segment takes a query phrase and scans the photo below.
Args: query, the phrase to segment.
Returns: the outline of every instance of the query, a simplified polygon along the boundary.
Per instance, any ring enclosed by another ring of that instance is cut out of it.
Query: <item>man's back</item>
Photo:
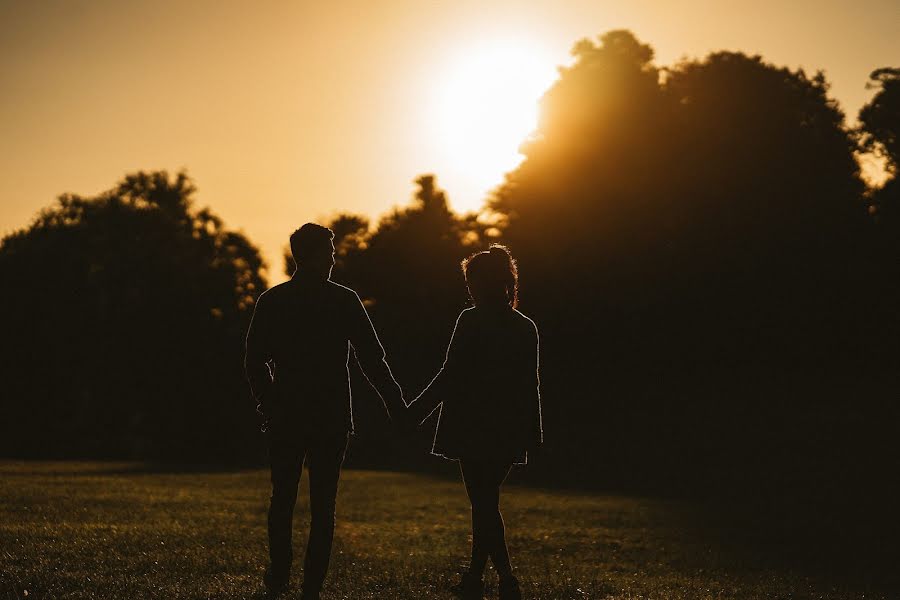
[[[289,245],[298,268],[291,281],[274,287],[259,297],[247,337],[245,367],[254,398],[268,420],[267,439],[271,471],[272,493],[268,516],[270,563],[263,580],[270,595],[277,596],[289,581],[293,558],[292,523],[299,482],[304,463],[310,475],[310,528],[304,565],[303,598],[318,598],[328,569],[334,530],[335,505],[340,471],[348,441],[347,432],[353,428],[348,370],[349,348],[353,347],[362,369],[393,416],[405,409],[402,394],[385,361],[384,352],[363,306],[355,292],[328,280],[335,261],[334,234],[330,229],[308,222],[291,235]]]
[[[402,403],[399,389],[384,361],[384,352],[358,296],[352,290],[327,280],[299,272],[289,281],[274,287],[259,297],[247,339],[246,371],[255,396],[260,397],[272,423],[319,432],[352,430],[352,415],[348,368],[349,350],[352,344],[364,372],[390,408]]]

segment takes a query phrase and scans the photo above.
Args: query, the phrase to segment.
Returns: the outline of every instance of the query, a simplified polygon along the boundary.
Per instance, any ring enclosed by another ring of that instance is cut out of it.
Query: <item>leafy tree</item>
[[[747,291],[761,291],[797,281],[798,268],[818,276],[840,264],[850,264],[865,216],[853,141],[843,125],[843,113],[827,95],[828,85],[821,72],[812,77],[738,53],[721,52],[662,71],[652,63],[653,50],[626,31],[611,31],[595,42],[581,41],[574,47],[575,64],[560,70],[560,78],[544,96],[538,133],[524,149],[526,158],[495,193],[490,206],[509,217],[504,237],[542,284],[539,309],[551,318],[579,318],[588,311],[559,311],[559,301],[604,305],[646,318],[649,306],[663,323],[673,322],[668,311],[698,310],[707,314],[707,300],[698,297],[712,283],[728,290],[728,301],[743,302]],[[735,308],[722,302],[722,311]]]
[[[870,74],[870,87],[877,90],[875,96],[860,110],[859,117],[862,149],[880,154],[886,158],[888,171],[893,174],[900,164],[900,68],[878,68]]]
[[[349,247],[357,247],[365,239],[370,227],[369,219],[361,215],[342,214],[330,221],[329,226],[335,234],[334,242],[337,250],[345,249]]]
[[[877,90],[871,100],[860,110],[858,131],[861,151],[873,153],[884,157],[889,177],[879,188],[869,190],[870,210],[874,220],[871,238],[874,250],[866,265],[871,272],[872,285],[866,290],[867,312],[878,324],[873,330],[879,332],[867,346],[867,354],[877,364],[883,364],[888,369],[893,369],[892,358],[900,354],[900,322],[895,315],[900,298],[900,178],[897,173],[900,162],[900,69],[884,67],[871,72],[869,88]]]
[[[793,71],[765,63],[760,57],[720,51],[700,62],[686,61],[669,71],[665,89],[672,98],[677,126],[673,147],[673,183],[691,235],[703,235],[712,241],[733,246],[755,243],[755,261],[765,252],[773,253],[780,262],[798,255],[808,264],[809,254],[822,255],[828,248],[841,245],[840,236],[863,223],[865,211],[860,199],[863,188],[853,150],[853,140],[844,127],[844,116],[834,100],[827,97],[828,85],[821,71],[810,78],[803,70]]]
[[[711,389],[725,389],[761,370],[784,382],[828,364],[851,370],[865,342],[864,251],[866,216],[854,142],[823,75],[777,67],[756,56],[724,51],[662,69],[653,62],[653,50],[628,31],[613,31],[574,46],[574,59],[544,96],[538,131],[523,148],[525,159],[493,194],[489,206],[508,218],[502,237],[520,258],[528,310],[541,326],[545,392],[561,404],[548,403],[548,423],[566,440],[599,439],[596,453],[613,455],[620,464],[666,465],[676,457],[710,456],[716,444],[733,448],[739,435],[726,427],[702,429],[703,418],[719,409],[739,413],[745,400],[762,416],[768,409],[756,399],[777,397],[778,388],[763,380],[729,396],[726,410]],[[568,461],[575,465],[584,445],[572,442]],[[655,441],[649,448],[635,447],[633,440],[649,435]],[[812,403],[816,393],[801,398]]]
[[[3,450],[17,454],[169,457],[190,461],[235,453],[254,425],[241,370],[242,338],[255,298],[265,288],[259,252],[242,233],[229,230],[209,209],[194,207],[195,186],[184,172],[171,177],[165,171],[127,175],[117,186],[92,198],[64,193],[54,206],[42,210],[30,227],[4,238],[0,247],[0,278],[13,283],[0,302],[0,311],[8,318],[2,379],[11,392],[4,408],[12,418],[3,420]]]
[[[885,235],[896,240],[900,234],[900,185],[897,178],[897,171],[900,164],[900,68],[884,67],[871,72],[869,87],[877,90],[873,98],[860,110],[859,117],[860,126],[858,131],[861,151],[870,152],[883,157],[890,177],[880,189],[872,191],[872,210],[876,219],[885,231]]]
[[[523,148],[526,160],[509,174],[490,202],[490,208],[509,217],[503,238],[550,290],[599,261],[611,263],[624,253],[619,244],[644,230],[629,223],[638,219],[644,204],[656,196],[654,187],[659,173],[660,139],[666,138],[667,116],[666,99],[659,84],[659,70],[653,63],[653,50],[626,30],[606,32],[597,43],[584,39],[573,47],[574,65],[560,69],[560,77],[544,96],[538,132]]]

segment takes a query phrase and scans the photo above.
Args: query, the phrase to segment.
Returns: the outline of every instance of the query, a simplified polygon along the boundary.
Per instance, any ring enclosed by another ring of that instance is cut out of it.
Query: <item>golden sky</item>
[[[864,88],[870,70],[900,63],[900,4],[894,0],[820,0],[733,2],[726,0],[482,0],[246,1],[204,0],[0,1],[0,235],[27,225],[35,212],[64,191],[90,195],[113,186],[127,171],[186,168],[199,186],[198,199],[263,247],[273,283],[282,279],[280,251],[297,225],[345,210],[375,216],[409,199],[415,175],[433,171],[457,208],[472,208],[517,160],[516,149],[541,90],[552,80],[555,65],[567,63],[575,40],[626,27],[655,48],[660,66],[720,49],[759,53],[775,64],[825,70],[835,96],[851,119],[872,94]]]

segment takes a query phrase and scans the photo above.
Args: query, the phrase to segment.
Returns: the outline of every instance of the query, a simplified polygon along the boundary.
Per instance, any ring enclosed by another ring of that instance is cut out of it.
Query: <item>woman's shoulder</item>
[[[454,327],[454,333],[457,334],[462,331],[471,327],[478,318],[474,311],[474,307],[470,307],[462,310],[457,317]]]
[[[523,313],[516,309],[513,309],[512,312],[520,326],[524,329],[532,331],[537,334],[538,329],[536,323],[531,318],[527,316]]]
[[[480,307],[476,306],[462,311],[457,321],[457,328],[489,331],[493,335],[511,336],[521,341],[527,338],[537,339],[538,334],[537,326],[533,320],[518,310],[507,307],[503,310],[492,307]]]
[[[477,318],[477,312],[475,307],[469,307],[462,310],[459,314],[456,321],[457,327],[462,323],[469,322]]]

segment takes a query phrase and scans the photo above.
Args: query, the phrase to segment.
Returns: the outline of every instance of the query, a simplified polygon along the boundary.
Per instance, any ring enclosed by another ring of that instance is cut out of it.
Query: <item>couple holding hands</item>
[[[272,488],[268,520],[270,562],[263,579],[269,593],[276,596],[288,583],[292,561],[292,518],[304,461],[309,477],[311,522],[303,570],[302,599],[319,599],[330,559],[338,482],[349,435],[353,428],[348,366],[351,346],[367,379],[379,394],[393,420],[410,425],[421,423],[437,408],[441,408],[432,454],[458,461],[472,509],[472,549],[469,569],[449,591],[463,598],[483,598],[483,574],[489,557],[499,576],[500,600],[520,600],[519,584],[512,572],[499,505],[500,487],[513,465],[527,463],[527,451],[541,445],[542,433],[538,370],[538,335],[535,323],[517,310],[517,265],[506,247],[496,245],[461,262],[473,306],[459,314],[442,369],[420,395],[408,405],[385,360],[385,353],[363,305],[354,291],[329,280],[334,263],[333,231],[308,222],[290,236],[290,247],[298,268],[292,278],[259,296],[247,337],[245,367],[251,390],[266,421]]]

